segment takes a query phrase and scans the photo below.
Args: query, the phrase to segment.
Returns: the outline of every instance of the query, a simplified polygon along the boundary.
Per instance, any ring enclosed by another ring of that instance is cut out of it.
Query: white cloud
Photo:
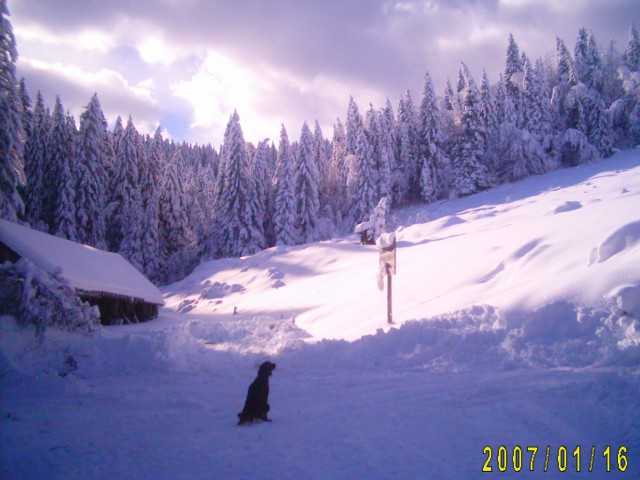
[[[15,35],[22,41],[40,42],[46,45],[62,45],[74,48],[81,51],[92,51],[104,54],[116,46],[116,41],[112,35],[97,30],[87,29],[69,34],[51,32],[46,29],[36,25],[23,25],[18,23],[15,27]]]
[[[133,116],[137,129],[142,133],[153,133],[157,127],[162,114],[162,109],[155,96],[155,84],[151,79],[132,84],[118,72],[106,68],[93,72],[74,65],[65,64],[58,62],[52,63],[21,57],[18,63],[18,72],[27,73],[29,80],[27,85],[30,89],[43,91],[45,104],[52,105],[56,93],[60,96],[64,106],[78,119],[93,94],[97,92],[105,115],[111,125],[119,114],[126,120],[129,114]],[[45,87],[53,91],[53,97],[46,91]]]
[[[157,37],[146,37],[136,46],[142,60],[151,65],[156,65],[160,64],[168,66],[174,63],[178,56],[176,52],[169,48],[167,44],[161,39]]]
[[[569,1],[547,0],[499,0],[499,4],[504,7],[512,9],[519,9],[531,7],[538,7],[545,6],[558,13],[568,13],[587,6],[594,1],[592,0],[573,0]]]
[[[190,80],[180,82],[172,87],[173,93],[177,96],[187,101],[193,108],[192,128],[207,127],[220,123],[222,118],[228,118],[235,108],[243,117],[250,118],[254,117],[253,105],[258,85],[252,72],[222,54],[215,52],[208,52],[197,72]]]
[[[136,85],[130,85],[128,81],[119,73],[112,70],[104,69],[94,72],[88,72],[77,66],[73,65],[64,65],[60,63],[49,63],[35,59],[21,58],[21,61],[27,64],[34,69],[41,70],[56,76],[65,78],[68,82],[79,85],[86,89],[102,90],[123,89],[140,100],[152,104],[156,104],[152,94],[153,81],[149,80],[141,82]]]

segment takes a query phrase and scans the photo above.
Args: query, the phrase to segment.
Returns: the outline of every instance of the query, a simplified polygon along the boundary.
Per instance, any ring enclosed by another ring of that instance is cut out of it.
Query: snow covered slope
[[[413,319],[423,319],[479,305],[487,305],[499,309],[503,315],[530,311],[559,302],[594,308],[606,308],[620,299],[616,291],[625,287],[635,315],[640,311],[640,152],[636,150],[619,154],[606,161],[530,178],[470,197],[401,211],[398,220],[398,271],[394,279],[394,319],[398,324]],[[386,295],[377,289],[378,251],[375,246],[361,246],[354,235],[347,238],[294,247],[276,247],[247,258],[218,260],[201,264],[189,278],[166,288],[168,308],[193,316],[224,319],[233,313],[234,307],[244,316],[295,317],[296,324],[316,339],[355,339],[374,332],[386,324]]]
[[[600,162],[529,179],[468,198],[406,209],[397,214],[398,272],[394,279],[394,327],[386,327],[386,294],[376,289],[377,247],[360,246],[356,236],[302,246],[274,248],[246,258],[204,262],[187,279],[164,288],[165,305],[157,320],[137,325],[105,327],[97,336],[88,337],[50,330],[42,341],[7,317],[0,318],[0,478],[107,479],[114,478],[355,479],[418,478],[459,479],[482,478],[640,478],[640,149]],[[277,362],[269,398],[273,423],[240,427],[235,426],[248,386],[264,358]]]

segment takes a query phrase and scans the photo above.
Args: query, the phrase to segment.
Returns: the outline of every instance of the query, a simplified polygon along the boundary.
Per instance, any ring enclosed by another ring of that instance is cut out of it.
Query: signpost
[[[387,294],[387,324],[393,324],[392,313],[392,275],[396,275],[396,243],[395,232],[381,234],[376,243],[380,251],[380,275],[387,275],[387,285],[388,289]]]

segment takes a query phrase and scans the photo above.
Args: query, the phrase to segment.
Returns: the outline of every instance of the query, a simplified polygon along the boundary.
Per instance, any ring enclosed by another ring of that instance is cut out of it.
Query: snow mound
[[[567,212],[575,210],[582,208],[582,206],[581,202],[577,201],[568,201],[554,209],[553,213],[555,214]]]
[[[619,313],[581,307],[565,302],[556,302],[531,312],[503,314],[492,306],[478,306],[429,319],[408,321],[399,327],[386,330],[380,329],[373,335],[368,335],[354,342],[327,340],[312,345],[304,344],[293,345],[289,350],[281,352],[284,359],[299,366],[310,365],[321,362],[330,369],[354,369],[367,370],[372,368],[415,369],[442,372],[496,371],[526,368],[578,368],[604,366],[640,366],[640,322]]]
[[[445,221],[442,224],[443,227],[455,226],[460,224],[467,223],[467,221],[455,215],[454,215],[447,217]]]
[[[617,229],[596,247],[591,251],[590,260],[590,265],[597,263],[602,263],[608,260],[612,257],[626,251],[633,249],[640,240],[640,221],[627,223],[627,224]]]
[[[623,316],[629,316],[640,320],[640,287],[633,285],[624,285],[619,287],[618,287],[609,293],[608,297],[611,307],[611,311],[615,314],[619,314]]]
[[[209,300],[214,299],[222,298],[230,294],[235,293],[239,293],[245,291],[245,287],[239,284],[234,284],[230,285],[226,283],[216,282],[211,285],[207,286],[203,288],[200,294],[200,298]]]

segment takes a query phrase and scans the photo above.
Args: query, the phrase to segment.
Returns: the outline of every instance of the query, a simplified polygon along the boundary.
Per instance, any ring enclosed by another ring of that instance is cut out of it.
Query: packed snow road
[[[485,351],[494,340],[479,343],[477,335],[466,351],[455,352],[454,339],[470,326],[440,335],[442,344],[429,346],[437,351],[450,342],[452,355],[420,356],[420,323],[400,328],[395,335],[380,333],[352,343],[332,341],[309,344],[293,341],[297,331],[277,325],[269,330],[282,341],[286,336],[293,345],[270,357],[279,365],[271,378],[271,422],[240,427],[235,424],[247,389],[266,353],[233,353],[228,342],[240,342],[240,336],[227,332],[226,342],[202,341],[205,328],[192,322],[161,333],[147,330],[145,335],[125,333],[124,327],[105,329],[100,340],[55,333],[45,345],[37,346],[31,336],[3,324],[3,338],[11,337],[15,348],[2,348],[15,358],[3,362],[1,404],[0,471],[4,479],[213,478],[317,479],[342,478],[483,478],[482,468],[491,468],[494,475],[539,478],[545,469],[545,450],[551,448],[544,478],[575,478],[577,467],[588,478],[590,451],[595,447],[591,478],[606,478],[607,469],[616,474],[610,478],[639,478],[640,380],[636,369],[618,365],[592,368],[543,368],[511,367],[494,355],[485,363],[476,362],[472,344]],[[625,473],[618,472],[618,453],[625,447]],[[563,446],[567,448],[566,462],[557,464]],[[523,450],[521,466],[518,462],[517,446]],[[509,455],[500,457],[499,447],[505,447]],[[534,459],[528,447],[539,449]],[[24,369],[12,368],[19,359]],[[603,454],[610,447],[609,459]]]

